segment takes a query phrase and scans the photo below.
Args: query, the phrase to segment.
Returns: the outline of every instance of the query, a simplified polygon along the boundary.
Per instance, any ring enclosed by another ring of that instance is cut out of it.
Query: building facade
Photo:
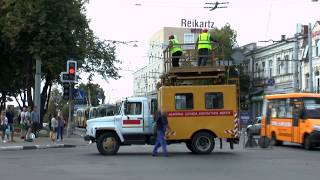
[[[150,95],[155,94],[157,89],[157,85],[160,81],[160,77],[164,71],[164,57],[163,53],[164,49],[168,46],[169,41],[168,37],[174,34],[180,43],[195,43],[197,39],[199,34],[201,33],[201,29],[184,28],[172,27],[163,27],[150,38],[150,47],[148,54],[149,60],[147,65],[140,69],[134,72],[134,96],[146,96]],[[195,48],[189,46],[183,46],[182,49],[191,48]]]
[[[242,63],[243,72],[251,77],[250,92],[248,96],[252,118],[259,116],[261,116],[263,100],[264,95],[280,93],[301,92],[319,92],[320,88],[320,28],[320,22],[316,22],[312,29],[312,68],[311,72],[312,74],[313,88],[310,89],[309,84],[310,79],[309,58],[310,50],[308,46],[308,30],[307,26],[300,25],[297,29],[298,31],[295,36],[287,39],[283,36],[282,36],[280,41],[275,42],[269,46],[258,47],[256,43],[252,43],[239,48],[244,52],[245,58]]]

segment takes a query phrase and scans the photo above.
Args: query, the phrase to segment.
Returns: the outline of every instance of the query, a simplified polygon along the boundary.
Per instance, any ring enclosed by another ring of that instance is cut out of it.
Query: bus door
[[[265,128],[265,136],[271,136],[270,132],[271,126],[272,110],[272,104],[270,103],[267,104],[266,118],[265,123],[266,121],[265,125],[266,123]]]
[[[301,114],[301,104],[299,103],[295,103],[293,107],[292,129],[292,142],[294,142],[299,143],[300,141],[299,135],[300,133],[299,129],[300,119],[302,117]]]

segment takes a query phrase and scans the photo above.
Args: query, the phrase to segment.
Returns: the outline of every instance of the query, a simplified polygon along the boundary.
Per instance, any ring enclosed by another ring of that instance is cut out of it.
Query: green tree
[[[220,28],[214,28],[214,29],[210,31],[211,36],[216,40],[218,41],[218,45],[215,50],[216,55],[219,60],[224,60],[231,59],[232,51],[233,53],[233,48],[236,46],[237,42],[236,40],[237,34],[235,30],[233,30],[229,24],[226,24],[226,25],[219,29]]]
[[[80,83],[78,89],[84,91],[87,96],[87,100],[89,105],[94,106],[98,106],[100,104],[104,103],[105,99],[104,91],[100,86],[99,84],[94,84],[90,83],[86,84]]]
[[[104,78],[119,78],[117,65],[118,61],[115,56],[115,47],[110,45],[96,37],[89,27],[87,18],[85,14],[85,5],[88,0],[32,0],[28,1],[18,0],[0,0],[0,41],[3,45],[4,51],[11,53],[0,55],[5,57],[3,63],[7,66],[11,65],[15,68],[17,72],[10,72],[6,75],[19,80],[18,85],[13,84],[14,89],[6,89],[0,93],[7,95],[17,93],[25,93],[20,98],[28,101],[28,105],[33,105],[32,92],[31,90],[34,86],[35,61],[38,58],[42,60],[42,80],[44,84],[41,94],[41,115],[45,114],[53,83],[58,82],[60,72],[65,71],[66,67],[66,61],[72,59],[76,60],[81,71],[89,73],[89,77],[92,77],[94,73],[98,73]],[[1,77],[0,84],[6,83]]]

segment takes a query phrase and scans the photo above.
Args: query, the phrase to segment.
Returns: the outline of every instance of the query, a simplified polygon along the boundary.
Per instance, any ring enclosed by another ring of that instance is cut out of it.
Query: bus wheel
[[[100,135],[96,142],[98,151],[103,155],[113,155],[117,153],[119,149],[120,145],[120,141],[118,137],[115,133],[111,132],[107,132],[101,135]]]
[[[273,146],[279,146],[283,145],[283,141],[277,140],[275,133],[276,132],[273,132],[271,138],[271,142],[269,143]]]
[[[192,152],[198,154],[207,154],[211,153],[214,148],[215,144],[214,137],[210,134],[206,132],[200,132],[193,136],[191,143]]]
[[[185,142],[186,144],[187,149],[191,151],[192,152],[193,151],[192,148],[191,141],[189,140]]]
[[[305,135],[304,138],[303,146],[305,148],[303,149],[310,150],[312,149],[312,145],[310,136],[309,135]]]

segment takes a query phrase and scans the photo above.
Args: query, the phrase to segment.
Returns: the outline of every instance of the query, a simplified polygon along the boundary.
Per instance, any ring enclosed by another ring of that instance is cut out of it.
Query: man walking
[[[35,106],[34,105],[33,110],[31,113],[32,130],[32,131],[36,138],[37,136],[38,138],[38,136],[37,132],[40,124],[40,119],[39,115],[37,111],[37,107]]]
[[[198,66],[206,66],[207,61],[212,49],[212,43],[218,41],[213,40],[213,39],[210,34],[209,32],[208,34],[208,29],[206,28],[204,28],[199,36],[197,40],[196,47],[198,50],[198,57],[199,55],[198,62]]]
[[[6,116],[8,120],[8,127],[10,130],[10,140],[11,142],[15,142],[13,138],[14,136],[14,127],[13,125],[14,121],[13,123],[14,115],[13,108],[12,106],[8,106],[8,108],[6,112]]]
[[[168,126],[167,116],[166,112],[163,112],[161,115],[161,112],[158,112],[158,117],[156,117],[156,122],[157,136],[155,145],[153,151],[152,156],[157,156],[158,154],[157,149],[162,146],[163,152],[165,156],[168,156],[167,152],[165,136],[165,133]]]

